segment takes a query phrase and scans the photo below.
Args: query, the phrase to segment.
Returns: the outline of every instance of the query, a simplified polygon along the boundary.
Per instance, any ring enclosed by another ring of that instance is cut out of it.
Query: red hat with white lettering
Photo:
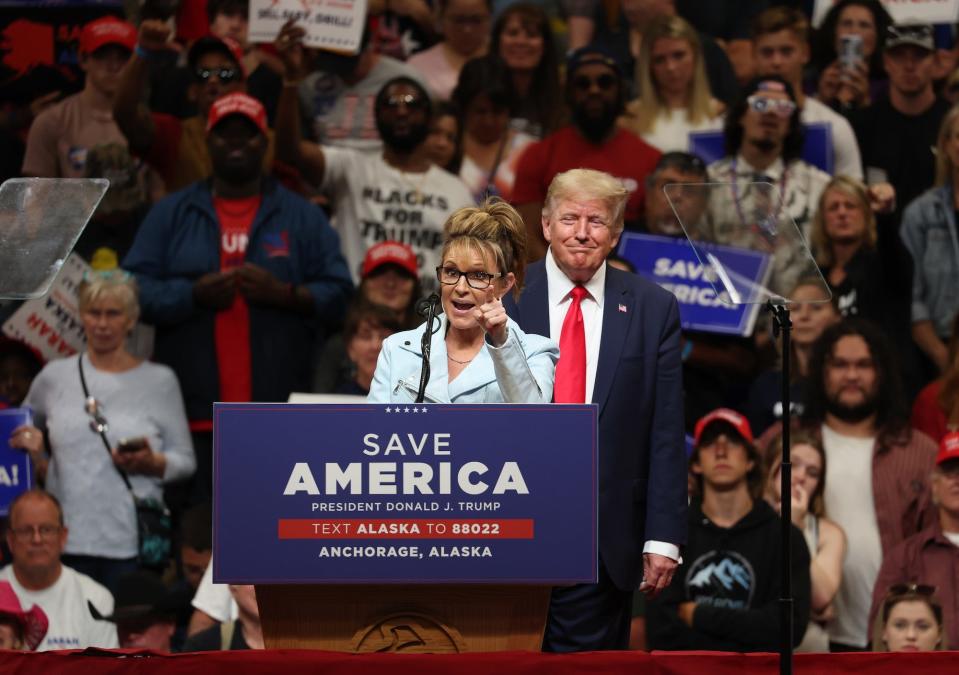
[[[939,451],[936,460],[936,465],[940,465],[948,461],[955,460],[959,460],[959,431],[947,433],[941,440]]]
[[[368,249],[362,265],[361,276],[365,278],[376,269],[386,264],[394,264],[402,268],[415,278],[418,274],[418,264],[416,255],[409,245],[395,241],[385,241],[377,244]]]
[[[694,444],[698,446],[703,433],[708,426],[716,422],[723,422],[729,425],[749,444],[753,444],[754,438],[748,421],[744,416],[733,410],[726,408],[720,408],[712,411],[703,417],[696,423],[694,431]]]
[[[264,106],[256,99],[242,92],[234,92],[218,98],[212,105],[208,115],[207,134],[222,120],[233,115],[242,115],[254,123],[263,134],[267,136],[267,116]]]
[[[100,48],[107,45],[116,44],[132,52],[137,42],[137,28],[132,24],[112,16],[106,16],[85,24],[82,30],[79,41],[79,50],[81,54],[91,54]]]

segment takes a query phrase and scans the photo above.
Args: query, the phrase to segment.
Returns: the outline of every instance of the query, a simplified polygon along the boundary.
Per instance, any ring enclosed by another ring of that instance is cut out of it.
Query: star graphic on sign
[[[427,409],[424,405],[421,409],[422,414],[427,412]]]
[[[408,413],[410,412],[410,409],[407,407],[405,407],[403,411],[403,412]]]
[[[419,411],[419,409],[415,407],[412,410],[413,413],[418,413]]]
[[[393,412],[392,411],[390,407],[386,407],[385,410],[386,414],[387,413]]]

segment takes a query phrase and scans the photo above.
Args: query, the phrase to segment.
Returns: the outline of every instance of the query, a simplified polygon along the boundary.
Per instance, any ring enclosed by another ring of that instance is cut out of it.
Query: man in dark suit
[[[680,326],[677,302],[671,294],[637,276],[608,267],[606,257],[617,243],[623,228],[623,213],[628,194],[621,182],[608,174],[586,169],[576,169],[556,175],[549,188],[542,216],[543,233],[549,245],[545,259],[529,266],[526,288],[511,313],[525,331],[549,336],[560,343],[561,356],[557,366],[554,399],[558,403],[595,402],[599,407],[599,582],[553,589],[543,650],[560,652],[627,648],[633,590],[637,589],[654,596],[669,584],[686,537],[687,477],[683,430]]]

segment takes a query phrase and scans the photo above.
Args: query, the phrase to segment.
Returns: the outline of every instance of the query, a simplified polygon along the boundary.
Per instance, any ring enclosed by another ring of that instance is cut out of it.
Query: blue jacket
[[[913,260],[912,305],[911,314],[912,322],[931,321],[938,336],[948,341],[953,319],[959,309],[959,243],[952,189],[949,185],[930,189],[909,204],[905,209],[900,230],[900,235]]]
[[[687,464],[685,452],[679,311],[674,295],[642,278],[607,266],[602,331],[592,402],[598,404],[599,478],[599,553],[614,584],[622,590],[632,591],[638,587],[643,573],[642,552],[646,539],[684,546],[687,535]],[[547,272],[542,260],[528,266],[525,288],[517,306],[504,298],[507,310],[525,331],[542,335],[550,334]]]
[[[204,274],[220,270],[219,226],[208,182],[198,182],[161,200],[146,216],[123,266],[137,276],[143,319],[156,325],[155,360],[170,366],[178,375],[190,420],[210,420],[213,402],[219,399],[219,382],[214,334],[215,311],[194,305],[192,284]],[[264,181],[262,201],[251,228],[245,259],[264,268],[281,281],[309,288],[315,302],[316,316],[307,317],[280,309],[249,305],[252,390],[253,401],[285,401],[292,390],[308,391],[311,359],[318,319],[324,323],[340,320],[353,286],[339,246],[339,239],[320,209],[271,180]]]
[[[552,400],[555,366],[559,356],[559,349],[553,341],[538,335],[526,335],[512,319],[508,321],[508,339],[502,347],[496,348],[488,343],[465,369],[451,383],[448,378],[448,365],[445,339],[447,324],[445,315],[440,315],[440,328],[432,335],[430,361],[431,377],[425,393],[425,402],[448,403],[548,403]],[[415,402],[419,385],[422,357],[420,342],[423,331],[421,327],[390,336],[383,343],[368,398],[370,402]]]

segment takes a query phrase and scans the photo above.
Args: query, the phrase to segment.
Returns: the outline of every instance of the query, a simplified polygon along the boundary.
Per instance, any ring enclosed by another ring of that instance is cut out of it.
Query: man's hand
[[[473,312],[477,321],[485,333],[489,335],[490,340],[495,347],[502,347],[507,339],[507,314],[500,298],[495,297],[492,285],[486,289],[486,303]]]
[[[643,553],[643,560],[644,567],[643,576],[643,582],[638,589],[650,598],[654,598],[668,586],[678,565],[677,561],[665,556],[654,553]]]
[[[166,22],[156,19],[147,19],[141,23],[139,31],[138,42],[143,49],[150,51],[158,51],[168,48],[171,37],[171,28]]]
[[[165,458],[151,449],[148,443],[144,448],[131,452],[121,452],[114,448],[111,453],[114,464],[129,475],[139,474],[153,476],[162,476],[165,465]]]
[[[217,311],[221,311],[227,309],[232,305],[236,290],[235,276],[233,272],[214,272],[203,275],[193,285],[193,296],[196,303],[203,307]]]
[[[872,184],[868,189],[868,194],[870,207],[873,212],[879,214],[890,213],[895,209],[896,203],[896,194],[894,186],[890,183],[886,182]]]
[[[284,67],[283,77],[290,81],[296,81],[302,79],[306,74],[306,60],[305,49],[302,42],[306,32],[304,28],[295,24],[295,20],[291,19],[282,26],[274,42],[274,46]]]
[[[238,286],[241,293],[248,302],[255,305],[284,306],[284,300],[290,296],[290,289],[288,285],[281,282],[265,269],[252,263],[247,262],[236,270]]]

